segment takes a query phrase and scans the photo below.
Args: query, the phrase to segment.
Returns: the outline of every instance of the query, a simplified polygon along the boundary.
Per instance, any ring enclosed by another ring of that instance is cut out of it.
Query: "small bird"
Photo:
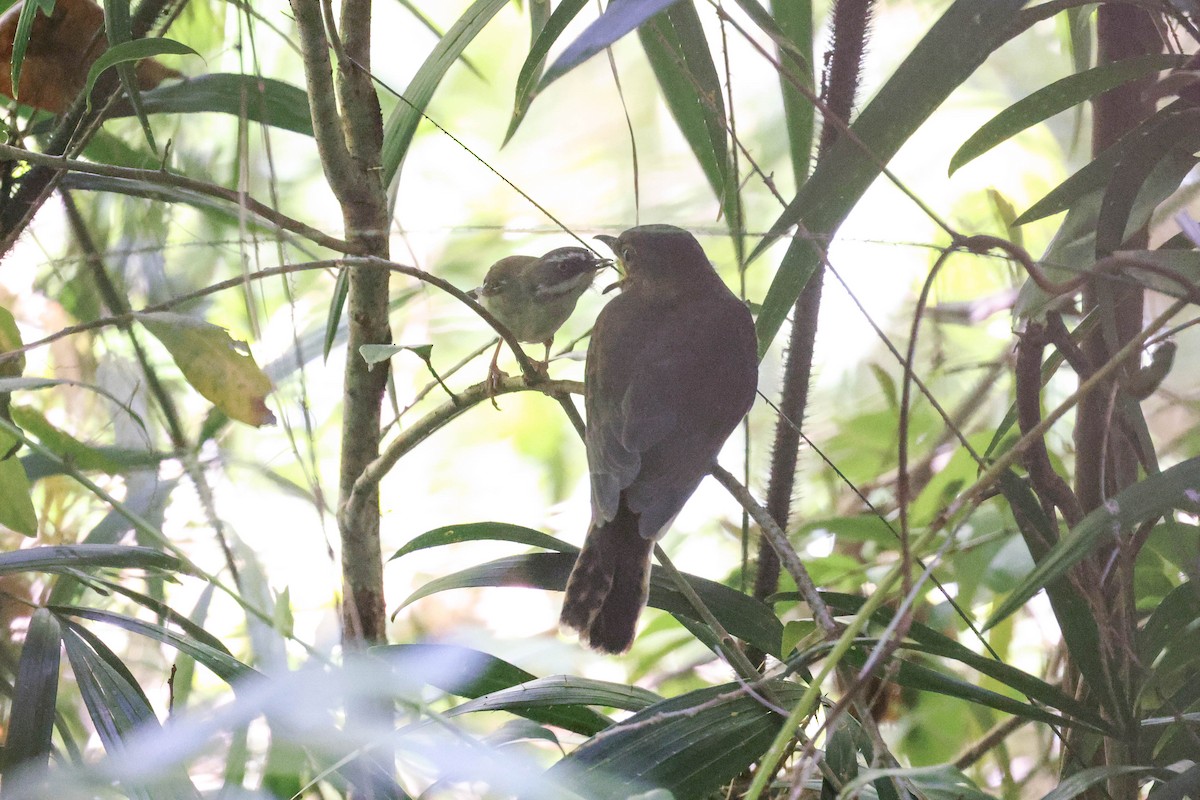
[[[593,330],[585,367],[586,447],[591,481],[592,519],[586,539],[568,581],[560,621],[594,649],[617,654],[631,647],[638,618],[648,596],[651,550],[715,462],[722,445],[753,404],[757,381],[757,344],[751,312],[723,283],[693,235],[669,224],[630,228],[618,237],[596,236],[611,248],[626,269],[620,292],[600,313]]]
[[[572,313],[580,296],[591,286],[595,273],[612,263],[583,247],[561,247],[538,257],[515,255],[500,259],[487,272],[483,284],[468,293],[512,332],[519,341],[527,343],[544,343],[546,350],[544,364],[548,363],[553,336]],[[502,343],[497,344],[489,370],[489,387],[497,387],[501,374],[496,364]]]

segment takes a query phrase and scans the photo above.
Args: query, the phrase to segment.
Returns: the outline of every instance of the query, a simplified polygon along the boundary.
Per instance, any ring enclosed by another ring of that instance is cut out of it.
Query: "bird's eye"
[[[625,262],[629,262],[635,258],[635,249],[630,245],[624,245],[620,254],[621,260]]]

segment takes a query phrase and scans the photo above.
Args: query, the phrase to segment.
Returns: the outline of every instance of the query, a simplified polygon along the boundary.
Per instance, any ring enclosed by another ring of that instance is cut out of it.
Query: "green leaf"
[[[1108,726],[1092,707],[1080,702],[1057,687],[1017,668],[987,656],[979,654],[928,626],[913,621],[908,636],[914,641],[902,643],[901,647],[960,662],[1038,703],[1054,708],[1097,730],[1109,730]],[[994,692],[986,691],[952,676],[930,672],[927,668],[911,662],[903,662],[897,680],[909,686],[965,699],[1032,719],[1059,723],[1063,720],[1055,715],[1048,715],[1040,709]],[[858,596],[829,592],[821,592],[830,608],[841,615],[856,615],[866,600]],[[874,614],[872,621],[883,628],[892,621],[893,611],[884,607]]]
[[[537,90],[541,91],[554,81],[637,28],[653,16],[673,5],[679,0],[613,0],[601,15],[582,32],[560,55],[543,76]]]
[[[1101,187],[1075,201],[1041,260],[1051,280],[1063,280],[1089,268],[1096,260],[1096,238],[1099,217],[1106,189]],[[1188,150],[1176,149],[1157,162],[1138,190],[1121,233],[1109,234],[1114,238],[1128,231],[1135,231],[1148,223],[1157,207],[1177,189],[1196,163],[1196,159]],[[1022,287],[1014,307],[1014,317],[1023,318],[1043,313],[1048,297],[1030,278]],[[1127,203],[1127,199],[1122,199],[1121,204]]]
[[[575,553],[537,553],[504,558],[441,577],[417,589],[401,604],[401,608],[427,596],[450,589],[490,586],[521,586],[556,591],[563,591],[575,557]],[[770,654],[777,654],[782,641],[782,625],[764,604],[748,596],[715,582],[694,576],[684,576],[729,633]],[[649,605],[679,615],[694,618],[697,614],[661,568],[652,567]]]
[[[399,173],[417,127],[436,89],[448,69],[454,64],[465,49],[499,10],[508,4],[508,0],[475,0],[432,50],[402,94],[401,101],[386,123],[381,156],[383,186],[389,186]]]
[[[479,697],[455,707],[448,714],[453,715],[483,711],[508,710],[525,714],[528,710],[560,706],[598,706],[629,710],[645,709],[661,699],[658,695],[645,689],[625,684],[567,675],[557,675],[533,680]]]
[[[1200,146],[1200,109],[1186,109],[1166,117],[1158,124],[1129,134],[1130,143],[1123,152],[1105,189],[1097,222],[1095,246],[1096,258],[1102,258],[1113,252],[1139,225],[1130,229],[1129,225],[1136,200],[1155,169],[1170,156],[1186,165],[1179,177],[1180,182],[1197,160],[1193,154]]]
[[[457,645],[424,643],[375,647],[372,652],[384,655],[397,654],[404,657],[431,658],[448,667],[425,676],[431,684],[448,693],[472,699],[478,698],[535,681],[536,676],[508,662],[486,653]],[[564,703],[550,706],[514,704],[506,709],[534,721],[567,729],[585,736],[590,736],[611,725],[611,720],[590,708]],[[465,713],[456,709],[453,713]]]
[[[589,798],[627,797],[657,788],[670,791],[677,800],[704,798],[740,774],[766,751],[784,720],[737,684],[726,684],[693,691],[649,706],[588,741],[552,767],[547,775]],[[804,688],[796,684],[777,681],[765,688],[786,705],[797,701]]]
[[[398,0],[399,4],[413,15],[416,19],[439,39],[445,35],[444,31],[429,18],[409,0]],[[482,80],[487,80],[483,72],[466,57],[462,55],[461,60],[464,66]],[[535,9],[541,4],[541,0],[531,0],[531,8]]]
[[[49,422],[41,412],[29,406],[17,406],[12,408],[13,421],[28,433],[36,437],[41,443],[64,459],[69,459],[74,466],[83,471],[97,471],[109,474],[117,474],[129,468],[113,457],[104,449],[85,444]]]
[[[87,191],[118,193],[165,203],[184,203],[204,212],[219,223],[244,224],[251,229],[267,231],[285,241],[305,242],[304,236],[287,231],[247,207],[240,207],[232,202],[176,187],[165,186],[146,181],[76,173],[70,173],[61,180],[63,188]]]
[[[1045,588],[1065,643],[1077,668],[1109,708],[1123,707],[1118,689],[1112,684],[1107,663],[1101,653],[1100,632],[1086,599],[1080,596],[1064,577],[1047,583]],[[1032,489],[1011,470],[1007,470],[1000,477],[1000,487],[1011,508],[1029,552],[1035,562],[1045,559],[1049,551],[1044,543],[1058,540],[1058,531],[1046,516]],[[1051,705],[1079,715],[1071,706],[1049,701]]]
[[[0,527],[5,527],[25,536],[32,537],[37,535],[38,523],[36,512],[32,502],[32,489],[28,476],[20,459],[12,457],[0,461]],[[13,445],[19,441],[6,430],[0,429],[0,454],[7,453],[14,449]]]
[[[742,254],[741,217],[738,186],[730,184],[731,162],[727,132],[727,117],[721,84],[700,19],[692,2],[679,2],[649,19],[638,28],[639,38],[673,117],[702,169],[716,197],[723,207],[726,222],[733,237],[739,262]]]
[[[1184,56],[1155,54],[1109,63],[1073,74],[1048,85],[1006,108],[973,133],[951,158],[948,172],[951,176],[957,169],[1015,135],[1055,115],[1108,90],[1160,71],[1182,66],[1187,61]]]
[[[84,700],[96,731],[109,754],[120,750],[124,738],[143,725],[158,726],[158,721],[144,693],[126,666],[100,639],[78,623],[64,620],[63,641],[80,693]]]
[[[781,34],[789,46],[779,46],[782,69],[779,76],[793,172],[796,188],[801,187],[808,176],[815,131],[813,103],[793,84],[793,80],[816,94],[813,66],[813,14],[810,0],[771,0],[771,11]],[[744,0],[738,4],[744,8],[754,0]]]
[[[19,99],[20,76],[34,21],[36,14],[40,11],[47,17],[51,17],[55,7],[55,0],[26,0],[23,5],[19,14],[16,30],[14,36],[11,60],[11,84],[14,90],[14,95]]]
[[[182,634],[158,624],[147,622],[125,615],[98,609],[73,606],[57,606],[52,609],[60,615],[76,617],[114,625],[128,631],[166,644],[190,656],[228,683],[253,675],[258,675],[257,671],[235,658],[218,642],[214,645],[211,635],[200,638],[194,636],[194,628],[189,626],[188,633]]]
[[[341,319],[349,289],[350,269],[338,269],[330,300],[330,305],[326,318],[324,344],[324,357],[326,361],[339,339],[339,331],[341,327]]]
[[[1181,584],[1169,593],[1158,605],[1138,633],[1138,654],[1143,664],[1152,665],[1161,657],[1164,650],[1172,644],[1182,631],[1191,630],[1200,618],[1200,597],[1194,584],[1189,581]]]
[[[513,136],[526,115],[538,91],[537,85],[549,50],[568,25],[578,14],[587,3],[587,0],[563,0],[553,12],[534,40],[518,76],[512,117],[502,145],[506,145]]]
[[[440,527],[416,536],[387,559],[391,561],[418,550],[471,541],[506,541],[559,552],[577,553],[579,548],[542,532],[521,526],[498,522],[482,522]]]
[[[1055,789],[1043,796],[1041,800],[1070,800],[1084,793],[1090,788],[1115,776],[1138,773],[1146,773],[1152,770],[1148,767],[1115,765],[1111,766],[1091,767],[1080,770],[1062,780]]]
[[[910,53],[851,126],[854,134],[873,156],[868,158],[850,136],[840,136],[749,258],[757,258],[792,226],[799,224],[818,241],[827,241],[880,173],[879,163],[886,163],[952,91],[962,84],[983,61],[1012,35],[1010,29],[1024,0],[956,0]],[[757,320],[760,358],[770,346],[804,286],[819,264],[820,252],[806,236],[794,238],[773,278]]]
[[[44,608],[38,608],[32,615],[21,652],[11,699],[3,763],[6,775],[15,769],[45,768],[48,764],[52,741],[60,663],[61,627],[52,613]]]
[[[0,554],[0,575],[27,571],[50,572],[54,573],[96,568],[141,569],[154,571],[183,572],[183,564],[175,557],[150,548],[121,545],[95,545],[80,544],[72,545],[34,547]]]
[[[1200,501],[1200,458],[1192,458],[1171,467],[1156,475],[1151,475],[1127,488],[1084,517],[1071,531],[1054,545],[1047,556],[993,613],[982,629],[986,630],[1017,610],[1048,583],[1064,575],[1066,571],[1085,557],[1104,539],[1130,530],[1145,520],[1166,514],[1178,507],[1189,507]]]
[[[1161,124],[1167,118],[1186,106],[1177,100],[1141,122],[1132,130],[1037,201],[1012,222],[1017,227],[1069,209],[1091,192],[1102,190],[1108,183],[1116,165],[1135,137]]]
[[[916,796],[928,800],[995,800],[991,796],[982,791],[962,772],[949,763],[925,767],[866,769],[854,780],[842,787],[839,798],[860,796],[861,789],[869,784],[892,778],[902,778],[916,790]]]
[[[141,92],[142,105],[146,114],[165,113],[193,114],[200,113],[222,113],[245,118],[250,121],[309,136],[313,135],[310,109],[306,92],[297,86],[274,79],[254,75],[221,73],[212,73],[190,78],[180,82],[165,83],[151,90]],[[129,116],[135,113],[126,99],[115,104],[111,117]]]
[[[110,67],[144,59],[150,59],[157,55],[201,55],[183,43],[170,38],[150,37],[116,44],[106,50],[91,66],[84,89],[88,98],[88,110],[91,111],[91,90],[95,88],[97,78]]]

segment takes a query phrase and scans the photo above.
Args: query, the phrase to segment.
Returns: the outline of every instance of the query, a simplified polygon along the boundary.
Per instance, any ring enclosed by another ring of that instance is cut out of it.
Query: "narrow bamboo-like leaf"
[[[133,37],[130,13],[130,0],[102,0],[104,12],[103,20],[107,49],[89,70],[84,91],[88,112],[92,109],[92,90],[97,78],[105,69],[115,66],[125,95],[129,101],[138,120],[149,149],[157,155],[158,150],[148,117],[141,103],[140,90],[133,60],[118,56],[108,64],[96,70],[96,66],[112,52],[118,53],[130,44]]]
[[[147,114],[164,113],[223,113],[245,118],[250,121],[311,136],[312,126],[307,93],[297,86],[274,79],[255,75],[223,73],[203,74],[180,82],[165,83],[151,90],[141,92],[142,106]],[[126,99],[115,104],[110,116],[129,116],[134,112]]]
[[[27,50],[35,17],[39,11],[47,17],[52,16],[55,6],[55,0],[30,0],[24,2],[19,13],[17,26],[14,36],[11,60],[11,84],[14,90],[14,96],[20,99],[19,90],[24,58]]]
[[[404,91],[400,102],[386,123],[381,156],[383,186],[389,186],[398,174],[419,123],[427,106],[445,73],[458,59],[465,49],[497,12],[507,4],[509,0],[476,0],[462,15],[433,49]]]
[[[182,634],[158,624],[144,621],[125,615],[98,609],[69,606],[63,606],[52,609],[58,614],[107,623],[166,644],[188,654],[228,683],[232,683],[240,678],[257,675],[257,671],[234,658],[223,646],[215,646],[204,639],[198,639],[189,634]]]
[[[201,56],[194,49],[180,42],[165,38],[147,38],[123,42],[112,46],[101,55],[92,65],[88,72],[85,88],[88,98],[88,106],[90,110],[90,95],[97,79],[106,69],[122,64],[127,64],[159,55],[192,55]]]
[[[951,764],[941,764],[927,767],[901,767],[866,769],[854,780],[842,787],[839,797],[856,797],[864,795],[861,791],[867,785],[891,779],[901,779],[915,789],[915,796],[932,800],[995,800],[992,796],[982,791],[963,773]]]
[[[63,642],[91,721],[110,756],[120,753],[132,737],[145,734],[148,729],[162,728],[148,700],[124,662],[96,636],[78,623],[64,620]],[[122,787],[123,795],[139,800],[157,800],[161,798],[199,799],[199,794],[182,768],[176,764],[158,765],[154,786],[126,785]]]
[[[234,658],[225,644],[219,639],[188,617],[176,611],[163,601],[113,581],[97,579],[95,584],[114,594],[123,596],[154,613],[158,618],[181,628],[184,636],[194,639],[197,643],[229,657]],[[55,608],[63,614],[72,614],[80,609],[60,604]],[[212,584],[206,584],[205,591],[211,591]],[[123,615],[117,615],[117,619],[132,619]],[[106,617],[97,621],[114,621],[110,618]],[[240,669],[249,669],[242,665]],[[139,627],[138,632],[143,632]]]
[[[1086,792],[1090,788],[1115,776],[1138,773],[1145,773],[1151,771],[1150,767],[1113,765],[1114,766],[1089,767],[1074,773],[1062,780],[1055,789],[1043,796],[1041,800],[1070,800]]]
[[[183,564],[175,557],[150,548],[120,545],[81,545],[71,545],[35,547],[0,554],[0,575],[24,571],[57,572],[105,567],[185,572]]]
[[[1193,629],[1200,618],[1200,597],[1194,584],[1189,581],[1181,584],[1169,593],[1156,607],[1138,634],[1138,654],[1144,664],[1153,665],[1165,649],[1179,636],[1179,632]]]
[[[577,553],[579,548],[542,532],[516,525],[498,522],[481,522],[441,527],[416,536],[391,556],[390,561],[419,550],[469,541],[506,541],[559,552]]]
[[[719,198],[725,193],[728,167],[726,112],[719,79],[695,7],[689,2],[680,2],[648,20],[637,29],[639,37],[671,113],[700,165],[715,195]]]
[[[1129,224],[1136,199],[1155,168],[1170,155],[1183,159],[1188,172],[1197,160],[1193,154],[1200,146],[1200,109],[1186,109],[1167,117],[1160,124],[1138,132],[1124,150],[1105,189],[1097,223],[1095,246],[1096,258],[1103,258],[1116,250],[1131,232]]]
[[[385,655],[395,653],[405,657],[413,655],[418,659],[434,658],[440,663],[452,666],[427,676],[432,685],[450,694],[473,699],[496,693],[537,680],[536,676],[508,662],[486,653],[457,645],[437,644],[410,644],[374,648],[371,652]],[[529,706],[515,705],[506,709],[534,721],[567,729],[589,737],[611,725],[611,719],[581,704],[562,703],[550,706]]]
[[[655,15],[671,6],[680,0],[614,0],[608,4],[603,14],[579,35],[564,51],[544,74],[536,91],[542,91],[555,80],[634,30]]]
[[[1183,65],[1187,61],[1185,56],[1155,54],[1105,64],[1065,77],[1036,91],[1005,109],[983,125],[965,141],[951,158],[948,173],[952,175],[957,169],[1015,135],[1055,115],[1108,90],[1157,72]]]
[[[677,800],[706,797],[742,772],[765,752],[784,720],[737,684],[726,684],[698,690],[650,705],[579,747],[549,770],[548,775],[590,798],[622,798],[657,789],[670,791]],[[786,705],[797,701],[804,687],[779,681],[766,688]]]
[[[1034,721],[1055,725],[1073,724],[1070,719],[1005,695],[981,687],[971,682],[912,661],[898,659],[893,662],[897,668],[893,679],[900,686],[952,697]],[[866,655],[860,651],[852,650],[846,653],[845,660],[856,668],[866,664]]]
[[[1073,662],[1108,709],[1122,707],[1121,691],[1112,684],[1110,671],[1103,655],[1099,629],[1086,599],[1080,596],[1066,579],[1061,578],[1047,583],[1045,588],[1065,643],[1070,650]],[[1035,562],[1040,562],[1048,556],[1049,550],[1045,543],[1058,540],[1059,532],[1046,516],[1032,489],[1010,469],[1001,475],[999,485],[1011,508],[1027,547]],[[1080,714],[1072,698],[1071,705],[1051,700],[1048,704],[1095,724],[1095,712],[1090,711]],[[1028,695],[1037,699],[1040,695],[1031,691]]]
[[[350,269],[338,269],[333,290],[330,296],[330,305],[326,316],[324,350],[324,357],[326,361],[338,340],[342,317],[349,288],[349,279]]]
[[[905,642],[902,648],[915,650],[946,659],[957,661],[1028,697],[1034,701],[1059,710],[1098,730],[1107,730],[1109,727],[1093,707],[1080,702],[1059,688],[1015,667],[976,652],[931,628],[918,622],[912,622],[909,635],[915,644]],[[856,614],[865,601],[862,597],[837,593],[822,592],[831,609],[845,615]],[[892,610],[884,608],[876,612],[872,620],[885,627],[892,621]]]
[[[1113,170],[1134,138],[1159,125],[1186,106],[1181,102],[1177,101],[1161,109],[1140,123],[1117,142],[1098,155],[1037,201],[1014,220],[1013,224],[1019,226],[1069,209],[1089,193],[1103,189],[1109,181]]]
[[[1150,793],[1149,797],[1153,800],[1191,800],[1200,795],[1200,764],[1194,764],[1175,777],[1164,782]]]
[[[439,39],[445,35],[444,31],[429,18],[409,0],[398,0],[399,4],[412,14],[416,19]],[[469,59],[464,55],[459,58],[465,67],[482,80],[488,80],[483,72]],[[531,7],[536,7],[541,4],[541,0],[532,0]]]
[[[537,553],[504,558],[441,577],[417,589],[402,603],[401,608],[434,593],[451,589],[490,586],[520,586],[556,591],[563,591],[575,557],[575,553]],[[782,641],[782,625],[764,604],[748,596],[715,582],[693,576],[685,576],[698,594],[730,634],[745,640],[767,653],[777,654]],[[649,605],[672,613],[694,618],[696,613],[685,598],[674,588],[673,583],[658,566],[652,569]]]
[[[91,632],[76,623],[64,620],[63,641],[77,684],[97,733],[109,753],[120,749],[123,739],[143,724],[157,725],[158,721],[144,693],[128,669],[118,657]]]
[[[537,93],[538,82],[541,76],[544,63],[550,49],[568,25],[587,4],[587,0],[563,0],[553,12],[536,36],[518,76],[512,117],[502,144],[507,144],[521,124]]]
[[[813,104],[792,82],[796,81],[816,94],[813,67],[813,14],[810,0],[771,0],[771,12],[781,32],[791,47],[780,47],[779,55],[783,70],[779,76],[795,186],[799,188],[807,180],[814,139],[815,119]]]
[[[8,733],[4,750],[4,770],[6,774],[15,769],[43,769],[48,765],[55,715],[60,662],[61,628],[55,616],[44,607],[33,612],[22,648],[11,698],[8,723]]]
[[[449,713],[453,715],[483,711],[507,710],[525,712],[529,710],[560,706],[598,706],[637,711],[652,705],[662,699],[654,693],[636,686],[568,675],[557,675],[533,680],[479,697],[455,707]]]
[[[293,238],[299,240],[303,236],[286,231],[246,207],[240,208],[228,201],[204,195],[179,188],[153,184],[152,182],[78,173],[70,173],[61,180],[63,188],[85,191],[110,192],[167,203],[184,203],[214,217],[218,222],[236,225],[240,217],[251,229],[268,231],[285,240]]]
[[[742,255],[741,217],[738,187],[730,184],[732,173],[727,131],[727,115],[721,85],[699,17],[693,2],[679,2],[649,19],[637,29],[639,38],[673,117],[702,169],[723,211],[734,242],[739,263]]]
[[[752,261],[798,222],[821,243],[831,237],[868,187],[880,173],[880,164],[887,162],[949,94],[966,80],[983,61],[1011,35],[1009,29],[1025,0],[956,0],[911,52],[852,125],[857,141],[841,136],[750,256]],[[793,239],[773,279],[757,321],[760,356],[766,352],[819,261],[820,252],[806,237]],[[868,157],[860,149],[860,142],[872,155]]]
[[[187,708],[194,685],[196,659],[186,654],[180,654],[174,664],[175,670],[171,683],[171,713],[175,714]],[[211,583],[207,583],[189,616],[185,618],[187,623],[179,623],[185,631],[197,629],[202,630],[207,637],[212,635],[202,629],[209,611],[216,587]],[[224,649],[225,645],[221,643],[219,648]]]
[[[1075,201],[1047,250],[1040,259],[1052,280],[1062,280],[1072,277],[1089,268],[1096,261],[1096,237],[1105,189],[1101,187]],[[1138,190],[1124,227],[1125,232],[1136,231],[1149,222],[1154,212],[1165,199],[1175,192],[1196,163],[1196,159],[1187,149],[1174,149],[1153,167]],[[1049,297],[1031,278],[1022,287],[1014,307],[1014,316],[1021,319],[1042,314]]]
[[[984,627],[985,631],[1018,609],[1049,582],[1065,574],[1068,569],[1088,555],[1103,538],[1127,531],[1144,521],[1167,513],[1180,506],[1193,507],[1200,499],[1200,458],[1192,458],[1171,467],[1156,475],[1152,475],[1127,488],[1084,517],[1069,533],[1053,546],[1050,552],[995,611]]]

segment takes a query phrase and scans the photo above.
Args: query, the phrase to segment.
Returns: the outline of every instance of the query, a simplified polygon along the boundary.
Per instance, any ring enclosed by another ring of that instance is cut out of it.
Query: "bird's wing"
[[[640,515],[639,531],[648,538],[656,536],[667,526],[708,471],[723,442],[747,410],[753,397],[755,361],[753,328],[744,307],[731,297],[731,302],[698,308],[688,304],[669,304],[652,309],[618,306],[613,315],[599,321],[592,342],[601,349],[589,354],[588,450],[595,510],[607,521],[616,514],[622,491],[631,510]],[[596,402],[596,397],[621,398],[619,402]],[[704,405],[702,413],[692,413],[695,405]]]

